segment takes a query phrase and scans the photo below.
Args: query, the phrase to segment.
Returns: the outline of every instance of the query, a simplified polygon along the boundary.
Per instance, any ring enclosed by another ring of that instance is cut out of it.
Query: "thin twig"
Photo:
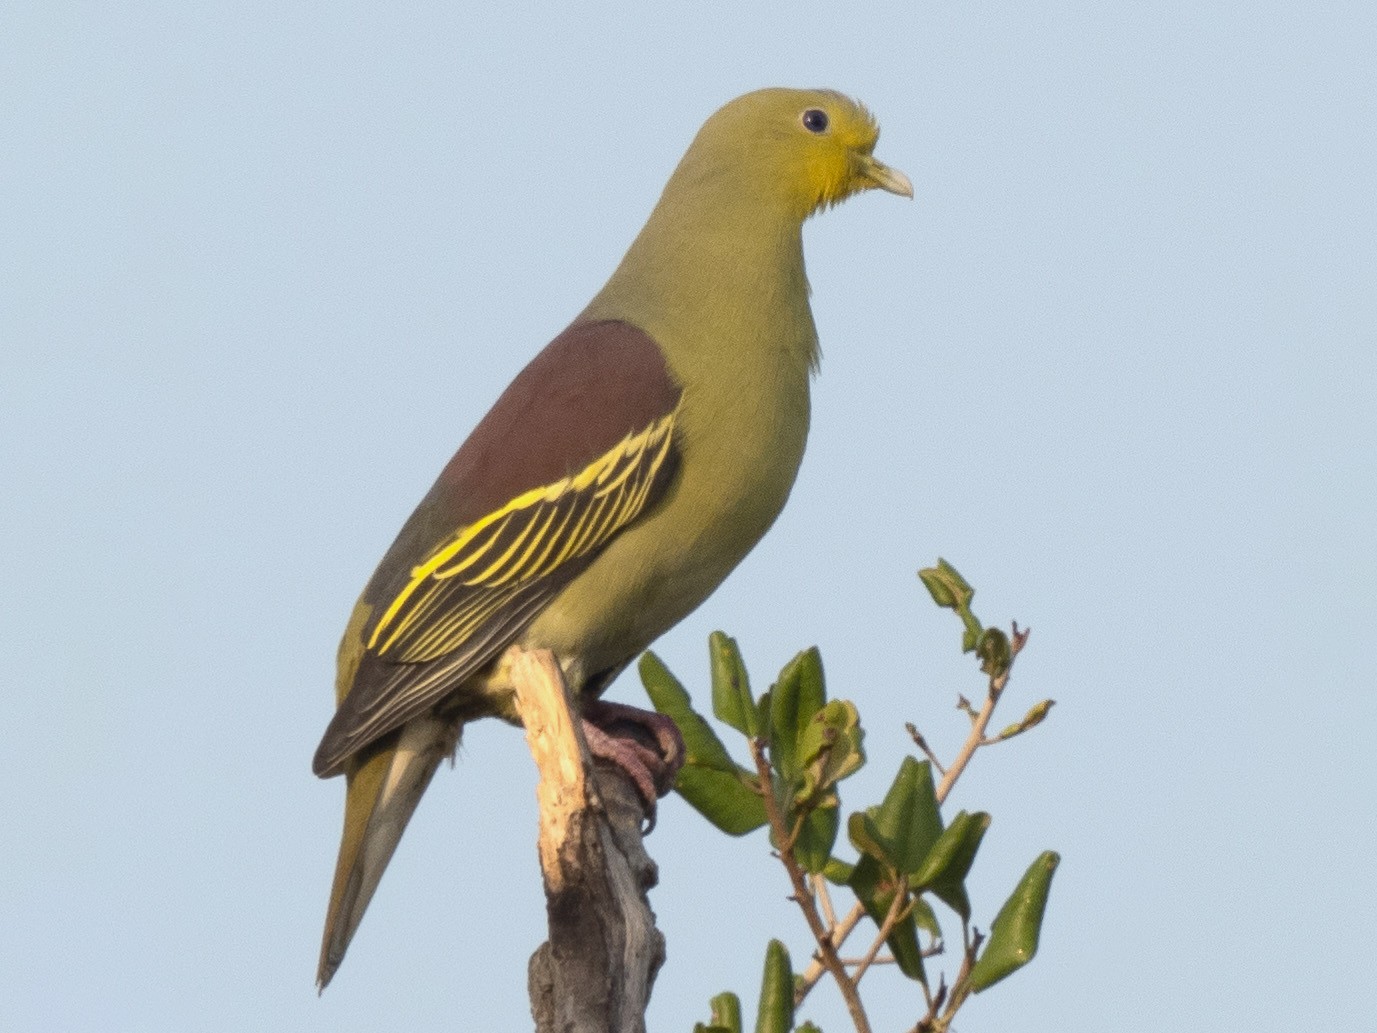
[[[774,792],[767,791],[763,797],[768,820],[776,840],[782,845],[778,856],[786,869],[794,888],[794,899],[799,905],[822,954],[822,962],[835,979],[858,1033],[872,1033],[865,1011],[854,981],[847,973],[832,942],[831,934],[824,924],[807,884],[806,877],[786,840],[787,829]],[[763,741],[757,738],[751,740],[750,746],[762,787],[768,787],[773,783],[769,763],[765,758]]]
[[[820,946],[806,969],[799,979],[795,991],[795,1005],[797,1008],[827,970],[822,960]],[[829,938],[835,949],[839,949],[849,937],[865,914],[864,906],[857,902],[840,922],[834,923]]]
[[[857,986],[864,974],[873,962],[899,920],[907,900],[907,882],[902,880],[901,886],[896,888],[893,899],[879,930],[877,937],[852,976],[854,982]]]
[[[970,928],[963,923],[964,954],[962,963],[949,999],[944,975],[936,996],[927,995],[928,1012],[908,1033],[946,1033],[954,1016],[971,992],[969,985],[966,981],[984,937],[977,929],[972,937]]]
[[[824,919],[826,923],[829,936],[834,932],[837,922],[830,893],[828,889],[826,879],[822,874],[818,873],[810,876],[815,896],[819,902]]]
[[[968,980],[969,974],[975,962],[979,948],[986,937],[975,929],[966,947],[962,964],[952,985],[952,991],[939,1019],[935,1014],[931,1016],[935,1022],[932,1029],[945,1031],[956,1013],[972,991]]]
[[[924,754],[939,774],[945,774],[945,769],[930,747],[925,738],[912,722],[906,722],[905,728],[916,745]]]
[[[985,743],[985,733],[996,706],[1010,678],[1014,659],[1025,644],[1029,633],[1027,630],[1020,632],[1015,622],[1010,643],[1010,655],[1008,665],[1002,673],[991,679],[984,705],[972,721],[971,731],[957,756],[945,773],[936,790],[936,798],[939,804],[943,803],[977,749]]]
[[[935,792],[936,798],[939,805],[943,803],[978,748],[983,744],[984,732],[992,717],[999,695],[993,684],[982,708],[973,720],[971,731],[956,758],[943,776]]]
[[[879,956],[870,960],[870,964],[877,965],[891,964],[896,963],[896,959],[891,956]],[[866,961],[862,958],[842,958],[843,964],[849,967],[859,966]],[[924,957],[928,956],[925,952]]]

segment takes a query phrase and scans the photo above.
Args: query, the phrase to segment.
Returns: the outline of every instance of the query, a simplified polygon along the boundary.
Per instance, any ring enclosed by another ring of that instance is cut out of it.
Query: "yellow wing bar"
[[[458,649],[527,587],[568,563],[597,550],[639,515],[669,454],[674,416],[669,414],[639,433],[633,433],[580,471],[551,484],[529,490],[490,514],[460,529],[411,572],[411,578],[383,612],[368,641],[368,649],[383,658],[404,663],[430,661]]]

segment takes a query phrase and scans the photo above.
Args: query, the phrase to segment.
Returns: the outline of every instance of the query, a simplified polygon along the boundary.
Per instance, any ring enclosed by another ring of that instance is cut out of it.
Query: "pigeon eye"
[[[816,134],[821,134],[827,130],[829,122],[826,112],[820,109],[814,108],[804,111],[801,117],[802,125],[809,131]]]

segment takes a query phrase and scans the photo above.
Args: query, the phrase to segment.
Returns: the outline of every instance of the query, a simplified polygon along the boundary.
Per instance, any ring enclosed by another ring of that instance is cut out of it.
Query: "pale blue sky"
[[[849,785],[849,805],[875,802],[908,746],[901,724],[913,719],[948,757],[963,735],[954,695],[980,691],[951,617],[928,604],[913,572],[943,554],[978,586],[977,613],[1035,629],[1006,705],[1009,719],[1045,695],[1059,703],[1038,733],[980,756],[950,802],[995,815],[971,885],[982,925],[1040,849],[1063,852],[1037,962],[966,1008],[962,1030],[1361,1029],[1370,1024],[1377,771],[1372,652],[1377,571],[1377,10],[1369,3],[730,4],[578,6],[268,2],[42,4],[10,10],[0,31],[0,546],[6,778],[0,784],[0,999],[5,1030],[516,1030],[528,1028],[525,961],[543,935],[531,762],[518,732],[490,722],[472,728],[456,769],[437,776],[331,989],[317,1000],[311,980],[340,821],[342,784],[313,779],[309,759],[331,709],[332,652],[355,594],[442,463],[518,368],[574,315],[616,263],[702,119],[728,98],[761,85],[827,85],[860,96],[883,122],[880,156],[912,176],[917,201],[864,195],[809,225],[807,258],[824,353],[808,459],[785,516],[725,587],[658,647],[700,696],[710,629],[734,633],[761,684],[800,647],[821,646],[833,692],[861,706],[871,765]],[[686,1033],[724,987],[754,1000],[765,940],[778,934],[801,959],[808,941],[762,838],[725,841],[674,799],[649,843],[663,878],[652,898],[670,946],[650,1010],[654,1033]],[[868,990],[876,1030],[907,1030],[919,1012],[911,986],[881,970]],[[830,1033],[850,1028],[825,986],[808,1013]],[[624,677],[612,695],[640,702],[640,686]]]

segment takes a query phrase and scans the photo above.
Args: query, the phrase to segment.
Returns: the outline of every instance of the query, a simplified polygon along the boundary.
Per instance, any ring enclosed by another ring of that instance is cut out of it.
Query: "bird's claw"
[[[647,833],[655,826],[657,800],[673,788],[677,774],[684,762],[686,751],[682,736],[672,719],[662,714],[622,704],[598,700],[584,702],[582,715],[585,737],[592,755],[614,764],[627,775],[645,804],[648,822]]]

